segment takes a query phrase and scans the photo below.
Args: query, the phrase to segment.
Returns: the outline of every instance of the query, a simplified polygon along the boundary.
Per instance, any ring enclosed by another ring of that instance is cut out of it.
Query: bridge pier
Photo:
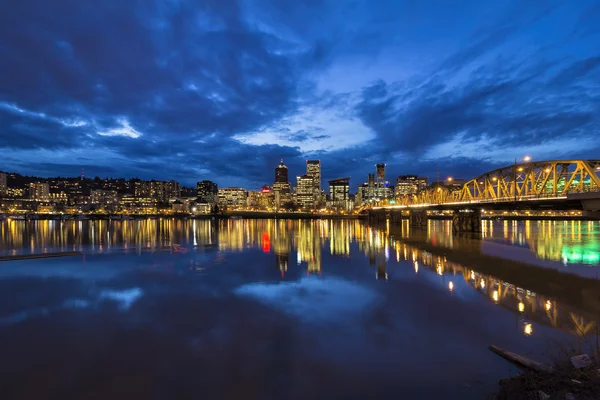
[[[481,232],[481,211],[479,210],[463,211],[455,210],[452,220],[453,233],[472,232],[478,233]]]
[[[387,218],[387,211],[384,209],[380,209],[378,210],[369,210],[368,213],[368,217],[369,221],[385,221]]]
[[[420,227],[427,227],[428,219],[426,210],[411,210],[410,213],[410,224],[411,226]]]
[[[401,223],[402,221],[402,211],[400,210],[390,210],[390,221],[393,223]]]

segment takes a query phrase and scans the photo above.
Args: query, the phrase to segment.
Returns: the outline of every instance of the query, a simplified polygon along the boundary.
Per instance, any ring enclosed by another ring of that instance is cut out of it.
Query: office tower
[[[377,179],[376,181],[378,185],[383,185],[385,182],[385,165],[384,163],[380,163],[376,165],[376,175]]]
[[[218,191],[218,185],[210,180],[204,180],[197,183],[197,195],[199,199],[202,203],[208,203],[212,204],[216,203]]]
[[[315,204],[314,177],[307,175],[303,175],[298,177],[297,178],[296,195],[296,199],[298,206],[305,210],[309,210],[314,208]]]
[[[7,193],[7,188],[8,190],[7,183],[7,177],[6,173],[0,172],[0,196],[8,194]]]
[[[230,209],[238,209],[246,207],[248,198],[246,190],[242,188],[233,187],[231,188],[220,188],[217,193],[218,199],[218,203],[219,207]]]
[[[50,197],[49,192],[49,184],[47,183],[41,183],[37,182],[39,183],[31,183],[30,186],[30,191],[29,191],[31,199],[45,201],[49,200]]]
[[[275,169],[275,183],[288,183],[288,170],[287,166],[283,163],[283,159],[281,159],[280,163]]]
[[[340,178],[329,181],[329,190],[330,200],[335,202],[336,201],[344,201],[349,200],[349,183],[350,177],[346,178]]]
[[[313,186],[316,191],[320,192],[321,188],[321,165],[320,160],[306,160],[306,175],[313,178]]]
[[[291,191],[291,186],[288,180],[288,170],[287,166],[283,162],[283,158],[279,165],[275,169],[275,181],[272,187],[274,194],[275,201],[275,205],[278,209],[287,203],[291,202],[292,198]]]
[[[412,195],[417,193],[422,190],[426,189],[427,185],[428,179],[424,177],[419,177],[415,175],[402,175],[397,178],[396,182],[395,191],[395,196],[397,197],[405,195]]]
[[[334,209],[340,211],[342,210],[347,211],[351,211],[354,207],[354,201],[350,199],[349,187],[349,183],[350,177],[346,178],[340,178],[329,181],[329,200],[327,203],[327,207],[330,209]]]

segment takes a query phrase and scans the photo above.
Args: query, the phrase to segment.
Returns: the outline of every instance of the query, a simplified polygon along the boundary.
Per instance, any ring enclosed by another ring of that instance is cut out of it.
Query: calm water
[[[405,225],[371,227],[360,221],[280,221],[270,220],[178,221],[169,219],[140,221],[52,222],[0,221],[0,253],[7,255],[31,252],[84,251],[82,256],[0,263],[0,399],[78,398],[116,398],[139,399],[202,398],[288,399],[301,398],[483,398],[495,389],[496,382],[515,373],[516,369],[486,349],[491,343],[548,362],[558,346],[583,346],[573,333],[595,331],[599,313],[598,293],[573,293],[573,302],[567,294],[558,299],[479,272],[476,266],[464,266],[451,261],[451,250],[469,249],[476,261],[478,253],[529,262],[557,276],[553,269],[594,278],[598,269],[600,223],[562,222],[486,223],[482,240],[452,236],[447,222],[431,222],[426,231],[413,231]],[[418,241],[448,250],[448,257],[420,250]],[[173,251],[172,244],[182,245],[183,251]]]

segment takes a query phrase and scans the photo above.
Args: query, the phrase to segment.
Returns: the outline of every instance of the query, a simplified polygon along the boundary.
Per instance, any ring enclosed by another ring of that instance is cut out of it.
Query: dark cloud
[[[388,162],[392,171],[436,174],[432,164],[442,162],[456,175],[466,175],[469,168],[480,173],[497,165],[485,157],[485,150],[548,143],[560,151],[557,139],[578,137],[588,141],[600,128],[600,99],[595,84],[600,78],[600,59],[597,50],[596,4],[586,0],[579,4],[550,1],[541,7],[520,2],[497,3],[466,1],[452,7],[443,2],[353,1],[343,5],[334,0],[284,2],[272,0],[132,1],[105,0],[93,5],[77,0],[21,0],[1,8],[0,21],[0,149],[5,155],[0,168],[54,174],[74,174],[84,166],[91,174],[180,180],[187,184],[206,178],[256,187],[273,181],[273,169],[283,157],[293,177],[304,172],[306,158],[321,158],[324,179],[353,175],[353,184],[360,182],[378,161]],[[438,160],[420,160],[421,155],[437,146],[458,141],[479,144],[483,152],[472,159],[437,155]],[[273,132],[271,144],[254,145],[234,139]],[[335,150],[302,153],[304,143],[322,141]],[[355,147],[357,132],[376,135]],[[339,122],[352,122],[340,133]]]

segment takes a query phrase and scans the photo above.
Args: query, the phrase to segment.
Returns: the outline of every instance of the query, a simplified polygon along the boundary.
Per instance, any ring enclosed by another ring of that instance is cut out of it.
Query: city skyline
[[[536,159],[594,159],[600,151],[600,146],[593,139],[600,127],[600,99],[594,87],[600,78],[599,28],[600,8],[594,1],[527,3],[512,1],[497,3],[467,1],[453,7],[441,1],[411,3],[359,1],[341,8],[337,2],[284,3],[267,0],[152,3],[141,5],[106,0],[89,12],[85,3],[62,1],[49,8],[40,0],[11,4],[0,17],[3,62],[0,68],[0,150],[4,153],[0,169],[28,175],[76,176],[83,167],[93,176],[124,176],[163,180],[173,179],[189,187],[202,178],[218,180],[224,186],[257,187],[272,180],[272,168],[282,157],[295,177],[307,159],[324,159],[322,182],[343,176],[364,177],[378,161],[399,174],[419,174],[433,180],[436,175],[470,177],[507,165],[526,154]]]

